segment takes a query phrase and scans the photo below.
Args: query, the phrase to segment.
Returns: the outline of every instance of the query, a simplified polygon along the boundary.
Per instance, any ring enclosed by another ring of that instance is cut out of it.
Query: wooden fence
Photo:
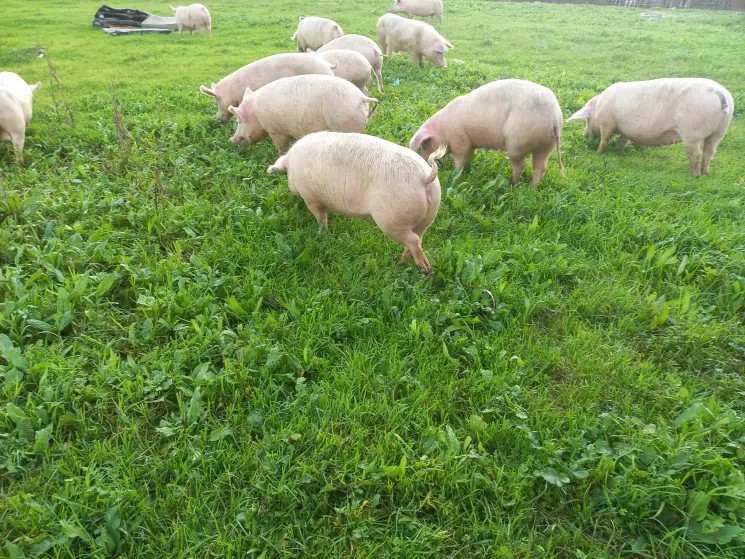
[[[745,11],[745,0],[540,0],[547,3],[572,4],[579,3],[644,8],[661,8],[694,9],[731,10]]]

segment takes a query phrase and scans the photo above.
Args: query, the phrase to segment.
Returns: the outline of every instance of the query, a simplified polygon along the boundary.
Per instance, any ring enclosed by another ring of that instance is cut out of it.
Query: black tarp
[[[113,8],[103,5],[97,11],[91,24],[100,28],[116,26],[140,27],[143,21],[152,16],[150,13],[134,9],[121,9]]]

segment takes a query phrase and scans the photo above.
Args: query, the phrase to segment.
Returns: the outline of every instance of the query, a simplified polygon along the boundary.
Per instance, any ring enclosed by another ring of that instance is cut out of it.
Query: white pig
[[[421,149],[424,157],[441,146],[446,146],[454,157],[454,167],[460,169],[467,165],[476,148],[485,148],[507,152],[512,165],[512,183],[518,182],[526,166],[525,156],[532,153],[533,171],[532,185],[535,189],[545,173],[548,158],[555,146],[560,170],[563,174],[563,166],[561,161],[560,140],[562,128],[562,113],[555,95],[547,88],[529,81],[514,79],[505,79],[489,83],[453,100],[424,123],[410,140],[410,148],[416,151]]]
[[[384,56],[378,45],[371,39],[367,37],[355,34],[348,34],[329,42],[315,52],[320,54],[328,50],[343,49],[355,50],[365,56],[372,67],[374,73],[376,78],[377,88],[380,92],[384,91],[382,83],[382,69]]]
[[[41,86],[41,81],[30,86],[17,74],[10,72],[0,72],[0,140],[9,139],[15,148],[16,157],[19,162],[23,162],[23,150],[25,142],[25,129],[32,119],[32,112],[33,92]]]
[[[308,134],[319,131],[362,132],[376,106],[369,109],[369,104],[378,102],[375,98],[368,97],[348,81],[334,76],[312,75],[303,75],[276,80],[247,96],[237,108],[232,106],[228,109],[238,118],[239,125],[231,141],[236,145],[253,144],[269,136],[281,155],[287,151],[291,139],[298,139]]]
[[[376,27],[379,44],[385,55],[389,56],[396,52],[409,52],[412,64],[421,64],[423,56],[437,66],[447,67],[445,56],[448,50],[453,48],[452,44],[443,37],[429,24],[415,20],[406,19],[392,14],[385,14],[379,19]]]
[[[355,50],[343,49],[332,49],[317,54],[332,64],[338,65],[333,71],[335,76],[340,77],[350,82],[366,93],[369,84],[371,80],[372,68],[367,59],[361,54]]]
[[[429,17],[432,22],[436,16],[441,24],[443,23],[442,15],[443,11],[443,4],[442,0],[394,0],[394,5],[388,11],[391,13],[405,13],[410,19],[414,16],[425,17]]]
[[[344,33],[340,25],[330,19],[318,17],[306,17],[300,20],[296,32],[290,39],[297,42],[297,46],[298,52],[306,52],[308,49],[317,50],[325,44],[344,35]]]
[[[211,20],[210,13],[204,5],[197,3],[187,6],[182,6],[176,7],[170,6],[175,16],[180,36],[185,28],[191,34],[198,30],[201,36],[203,36],[203,29],[206,29],[211,38]]]
[[[587,102],[585,106],[570,117],[568,121],[586,119],[587,123],[584,132],[587,137],[602,137],[597,152],[603,152],[614,135],[620,134],[618,146],[622,152],[629,141],[643,145],[652,146],[683,142],[690,164],[691,175],[708,174],[711,161],[719,143],[726,133],[734,112],[734,101],[729,91],[715,81],[701,78],[665,78],[645,81],[615,83]]]
[[[441,189],[438,178],[436,159],[444,155],[444,149],[431,154],[428,163],[408,149],[377,137],[360,134],[344,134],[329,132],[321,132],[306,136],[295,144],[286,155],[280,157],[267,172],[287,172],[290,191],[303,198],[307,206],[324,228],[328,228],[328,210],[354,217],[372,219],[385,234],[405,247],[400,263],[404,263],[413,257],[418,268],[426,274],[433,270],[422,248],[422,236],[435,218],[440,205]]]
[[[251,63],[243,67],[222,79],[216,84],[212,83],[211,89],[201,86],[199,91],[216,99],[218,107],[217,120],[230,121],[234,115],[228,111],[228,107],[232,105],[236,106],[240,104],[248,87],[252,92],[275,80],[286,77],[309,74],[318,74],[332,76],[335,66],[331,65],[322,58],[312,54],[287,53],[270,56]]]

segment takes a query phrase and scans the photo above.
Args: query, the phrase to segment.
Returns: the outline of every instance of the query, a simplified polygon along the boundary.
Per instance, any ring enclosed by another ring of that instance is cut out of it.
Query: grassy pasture
[[[682,145],[596,154],[577,123],[565,125],[562,144],[567,176],[560,177],[553,155],[541,189],[509,185],[505,154],[479,153],[463,177],[453,177],[449,158],[442,165],[443,205],[423,244],[436,271],[430,278],[395,264],[402,250],[368,222],[331,217],[330,232],[320,231],[309,211],[287,191],[286,178],[264,173],[276,156],[270,142],[239,150],[228,142],[234,126],[216,122],[214,103],[197,89],[262,56],[295,49],[290,39],[300,14],[331,16],[348,31],[375,37],[375,24],[390,2],[210,1],[214,38],[178,36],[109,37],[89,24],[100,1],[5,0],[0,25],[0,68],[43,83],[26,136],[26,164],[15,166],[11,144],[0,143],[0,546],[9,557],[557,557],[743,557],[745,553],[745,147],[745,17],[726,12],[668,11],[664,20],[644,21],[636,9],[447,0],[442,32],[455,46],[446,69],[412,67],[403,54],[384,61],[385,90],[367,132],[405,144],[421,122],[455,96],[496,78],[521,76],[554,90],[566,117],[613,81],[691,75],[711,77],[731,90],[739,107],[707,177],[692,179]],[[56,66],[75,121],[71,127],[47,69],[47,57]],[[118,141],[111,102],[112,84],[131,141]],[[117,2],[168,16],[168,2]],[[153,193],[153,168],[160,169],[163,196]]]

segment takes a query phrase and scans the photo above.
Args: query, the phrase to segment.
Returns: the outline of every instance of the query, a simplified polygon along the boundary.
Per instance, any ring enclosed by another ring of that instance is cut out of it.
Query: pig
[[[334,75],[342,78],[352,83],[365,93],[371,80],[372,68],[367,59],[361,54],[355,50],[341,49],[333,49],[317,54],[327,61],[337,65],[334,71]]]
[[[710,164],[718,145],[726,133],[734,112],[734,102],[731,93],[717,82],[702,78],[665,78],[645,81],[615,83],[587,102],[584,107],[572,115],[567,121],[586,120],[584,135],[588,137],[602,137],[597,152],[603,153],[614,134],[620,134],[618,146],[622,152],[629,141],[642,145],[653,146],[683,142],[689,161],[691,174],[695,177],[709,173]]]
[[[182,6],[176,7],[170,6],[175,16],[179,34],[181,35],[184,29],[188,30],[191,36],[194,31],[198,30],[200,35],[203,36],[203,29],[207,30],[209,36],[211,37],[211,20],[210,13],[204,5],[196,3],[188,6]]]
[[[330,64],[322,58],[312,54],[287,53],[270,56],[251,63],[243,67],[222,79],[217,84],[212,83],[211,90],[202,85],[199,91],[216,99],[218,107],[217,120],[230,121],[234,115],[227,110],[230,105],[238,106],[243,99],[247,88],[254,91],[275,80],[286,77],[308,74],[316,74],[332,76],[335,65]]]
[[[406,247],[399,264],[407,262],[412,256],[418,268],[424,273],[432,273],[432,267],[422,249],[422,236],[435,218],[440,205],[441,193],[436,160],[444,154],[444,148],[431,153],[427,162],[406,148],[380,138],[354,133],[317,132],[304,137],[268,168],[268,172],[287,172],[290,192],[304,199],[307,206],[324,228],[328,229],[328,211],[332,210],[352,217],[372,219],[387,236]]]
[[[291,139],[299,139],[308,134],[319,131],[362,132],[378,102],[375,98],[368,97],[351,83],[339,77],[319,75],[302,75],[277,80],[246,96],[238,107],[230,106],[229,111],[238,117],[239,124],[231,140],[234,145],[251,145],[269,136],[280,154],[286,153]],[[373,102],[373,107],[368,109]]]
[[[430,21],[433,21],[436,16],[440,24],[444,23],[442,17],[443,9],[443,4],[442,0],[394,0],[394,5],[389,9],[389,13],[405,13],[410,19],[414,16],[425,17],[430,17]]]
[[[445,56],[448,50],[453,48],[452,44],[443,37],[429,24],[415,20],[410,20],[391,14],[385,14],[378,21],[376,28],[380,46],[386,56],[402,51],[410,54],[412,64],[422,64],[422,57],[426,58],[435,65],[441,67],[447,67]]]
[[[29,85],[17,74],[10,72],[0,72],[0,140],[9,139],[14,146],[17,162],[23,162],[23,150],[25,142],[25,130],[32,118],[32,110],[33,92],[43,85],[39,82],[33,85]]]
[[[297,46],[298,52],[305,52],[309,49],[316,50],[327,43],[344,35],[344,33],[340,25],[330,19],[318,17],[305,17],[300,20],[296,32],[290,39],[297,42]]]
[[[512,183],[518,182],[526,166],[525,156],[532,153],[533,171],[532,187],[536,188],[546,171],[548,157],[556,146],[559,169],[563,175],[560,145],[563,116],[558,102],[552,91],[545,87],[526,80],[505,79],[491,82],[453,100],[424,123],[410,140],[410,148],[415,151],[420,150],[425,158],[440,146],[445,146],[453,155],[455,169],[461,169],[468,163],[476,148],[482,148],[506,151],[512,164]]]
[[[384,56],[378,45],[372,39],[356,34],[348,34],[334,40],[326,44],[317,50],[316,53],[320,54],[328,50],[342,49],[355,50],[365,56],[372,67],[374,73],[376,78],[377,88],[379,92],[384,92],[382,81],[382,69]]]

